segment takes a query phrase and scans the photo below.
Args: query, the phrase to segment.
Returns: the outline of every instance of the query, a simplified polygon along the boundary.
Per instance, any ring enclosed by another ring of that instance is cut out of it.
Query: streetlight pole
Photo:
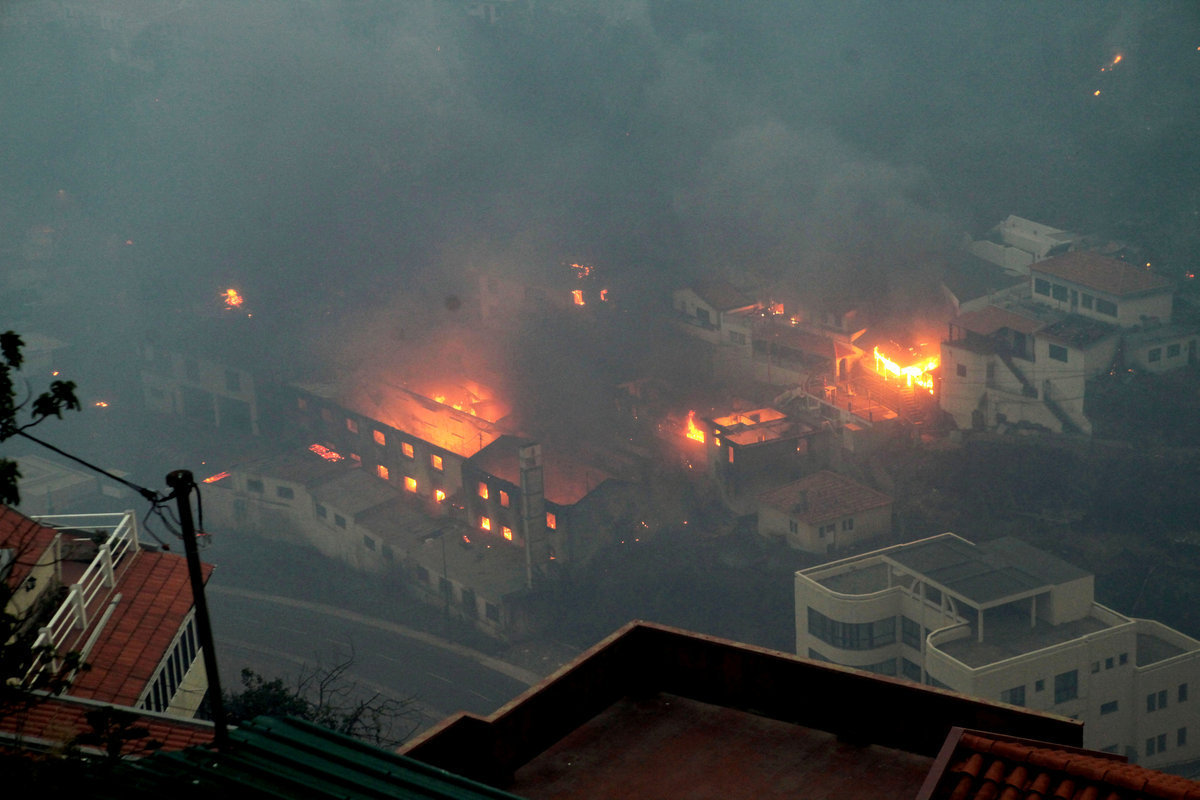
[[[193,594],[198,638],[204,660],[209,692],[210,708],[214,725],[214,747],[220,752],[228,747],[228,732],[214,644],[204,590],[204,585],[190,500],[191,491],[196,486],[192,472],[185,470],[177,470],[166,475],[166,482],[172,490],[177,503],[190,581]]]

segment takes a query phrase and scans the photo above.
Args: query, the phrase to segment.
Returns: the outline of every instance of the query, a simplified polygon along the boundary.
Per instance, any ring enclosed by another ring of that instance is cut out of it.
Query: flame
[[[106,408],[110,405],[105,401],[96,401],[93,405],[98,408]]]
[[[434,493],[435,501],[439,503],[443,502],[446,498],[446,494],[444,490],[438,489]]]
[[[340,454],[320,444],[313,443],[308,449],[312,452],[331,462],[337,462],[343,460],[343,456]]]
[[[1114,57],[1109,63],[1100,69],[1101,72],[1111,71],[1118,64],[1123,60],[1123,54],[1119,53],[1114,56]]]
[[[202,482],[208,484],[217,482],[230,476],[229,471],[223,471],[206,478],[202,480]]]
[[[933,393],[933,379],[929,372],[937,368],[939,364],[938,359],[932,356],[924,358],[909,366],[902,367],[882,353],[876,346],[874,349],[875,367],[876,372],[887,377],[889,374],[898,378],[904,378],[907,386],[917,385]]]
[[[573,263],[569,266],[574,270],[577,278],[582,280],[583,278],[587,277],[591,274],[593,267],[586,265],[582,265],[577,263]]]
[[[244,302],[243,296],[234,288],[230,288],[221,293],[226,309],[230,310],[240,308]]]
[[[607,294],[609,290],[606,288],[600,290],[599,297],[602,302],[607,302],[608,300]]]
[[[586,304],[583,296],[583,290],[579,289],[575,289],[571,291],[574,304],[578,306],[582,306]]]
[[[687,419],[687,428],[685,432],[686,437],[700,443],[704,443],[706,439],[704,430],[696,426],[695,421],[695,411],[689,411]]]

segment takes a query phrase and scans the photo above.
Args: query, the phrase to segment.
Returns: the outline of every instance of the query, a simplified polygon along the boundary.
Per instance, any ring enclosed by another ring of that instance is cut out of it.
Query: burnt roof
[[[840,474],[825,469],[799,480],[760,495],[760,503],[780,510],[809,524],[817,524],[833,519],[876,508],[883,507],[893,502],[891,497]]]

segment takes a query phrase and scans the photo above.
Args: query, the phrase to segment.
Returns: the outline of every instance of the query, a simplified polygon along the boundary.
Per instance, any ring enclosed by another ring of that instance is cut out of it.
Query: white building
[[[843,549],[864,540],[892,532],[892,497],[830,470],[822,470],[759,496],[758,534],[769,539],[782,539],[795,549],[821,554]]]
[[[797,652],[801,655],[883,674],[899,676],[975,696],[1073,717],[1084,721],[1084,746],[1122,754],[1154,768],[1200,759],[1200,727],[1189,691],[1200,685],[1200,642],[1157,622],[1127,617],[1094,602],[1093,575],[1011,537],[977,545],[949,532],[912,543],[887,548],[797,572],[795,582]]]
[[[1032,300],[1040,305],[1127,328],[1135,326],[1170,322],[1172,316],[1173,286],[1170,280],[1149,270],[1090,251],[1075,251],[1040,262],[1031,267]]]
[[[677,320],[685,324],[685,329],[688,333],[711,343],[729,345],[742,348],[749,354],[752,330],[752,314],[757,308],[757,303],[728,282],[719,280],[704,280],[674,291],[672,301]]]
[[[973,255],[1004,268],[1010,275],[1028,275],[1031,264],[1066,252],[1079,237],[1075,234],[1013,215],[1010,215],[992,230],[986,238],[970,242],[968,249]]]

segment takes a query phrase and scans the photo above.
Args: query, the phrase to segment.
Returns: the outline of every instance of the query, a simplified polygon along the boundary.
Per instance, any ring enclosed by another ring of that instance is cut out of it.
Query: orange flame
[[[312,452],[331,462],[337,462],[343,460],[343,456],[340,454],[320,444],[311,444],[308,449]]]
[[[910,366],[902,367],[882,353],[879,348],[874,347],[875,371],[886,377],[890,375],[900,378],[904,378],[907,386],[917,385],[933,393],[933,379],[929,372],[937,368],[939,363],[936,357],[927,357]]]
[[[582,306],[586,304],[583,296],[583,290],[579,289],[575,289],[571,291],[574,304],[578,306]]]
[[[687,419],[687,428],[685,432],[686,437],[700,443],[704,443],[706,439],[704,430],[696,426],[695,421],[695,411],[689,411]]]
[[[208,484],[217,482],[230,476],[229,471],[223,471],[206,478],[202,480],[202,482]]]
[[[234,288],[229,288],[222,293],[222,297],[226,308],[230,310],[240,308],[244,302],[243,296]]]

